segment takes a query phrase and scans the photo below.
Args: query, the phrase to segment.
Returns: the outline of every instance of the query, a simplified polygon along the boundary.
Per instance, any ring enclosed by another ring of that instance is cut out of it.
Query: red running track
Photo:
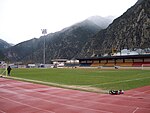
[[[14,80],[4,78],[0,78],[0,113],[150,113],[150,86],[146,86],[144,87],[131,90],[125,92],[125,94],[121,95],[97,94],[99,93],[97,93],[87,92],[75,90],[66,89],[48,86],[36,84],[25,82]]]

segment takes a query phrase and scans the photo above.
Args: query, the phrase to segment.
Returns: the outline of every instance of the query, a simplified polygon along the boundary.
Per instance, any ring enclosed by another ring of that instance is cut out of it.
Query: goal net
[[[1,64],[0,65],[0,76],[7,76],[7,64],[5,63]]]
[[[150,70],[150,64],[142,64],[142,70]]]

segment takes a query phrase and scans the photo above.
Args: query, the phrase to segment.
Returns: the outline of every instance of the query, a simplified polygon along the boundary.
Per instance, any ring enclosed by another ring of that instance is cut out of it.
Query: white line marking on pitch
[[[87,85],[90,86],[100,85],[111,84],[118,83],[127,82],[140,80],[150,78],[150,77],[147,77],[143,78],[131,79],[119,81],[114,82],[110,82],[99,84]]]

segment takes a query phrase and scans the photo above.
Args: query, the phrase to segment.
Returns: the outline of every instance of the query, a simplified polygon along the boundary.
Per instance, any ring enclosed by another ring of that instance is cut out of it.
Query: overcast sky
[[[38,38],[42,35],[41,33],[41,29],[44,28],[48,29],[48,33],[56,32],[57,31],[81,21],[91,16],[95,16],[95,15],[104,17],[108,16],[112,16],[117,17],[121,15],[129,8],[134,5],[137,1],[138,0],[0,0],[0,39],[2,39],[10,43],[16,44],[21,42],[27,40],[34,38]]]

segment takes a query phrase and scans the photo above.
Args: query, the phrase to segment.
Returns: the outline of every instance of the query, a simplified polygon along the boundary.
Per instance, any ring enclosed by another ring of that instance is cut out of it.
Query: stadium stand
[[[150,64],[150,54],[145,54],[147,55],[136,55],[120,56],[108,56],[96,58],[79,59],[78,58],[80,65],[80,66],[85,67],[83,66],[88,67],[86,66],[90,67],[88,66],[95,67],[103,66],[106,67],[112,67],[116,66],[125,67],[140,67],[144,64]]]
[[[132,67],[133,63],[132,62],[128,62],[126,63],[120,63],[119,65],[115,64],[118,66],[125,67]]]
[[[96,67],[100,66],[100,63],[95,63],[91,64],[91,67]]]
[[[113,62],[109,62],[103,65],[105,67],[111,67],[115,66],[115,63]]]
[[[135,62],[131,65],[134,67],[141,67],[143,63],[144,62]]]
[[[89,63],[85,64],[87,63],[83,63],[78,66],[83,67],[90,67],[92,65]]]

